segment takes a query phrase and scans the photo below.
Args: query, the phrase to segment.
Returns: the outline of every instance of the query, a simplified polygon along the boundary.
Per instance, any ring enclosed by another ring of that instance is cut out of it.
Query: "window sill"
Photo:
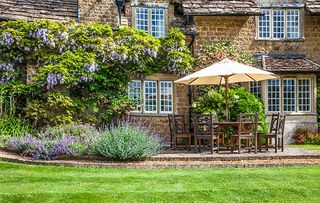
[[[161,113],[162,114],[154,113],[155,114],[149,113],[130,113],[130,116],[139,117],[165,117],[169,116],[167,115],[172,113]]]
[[[291,113],[284,113],[284,115],[289,116],[317,116],[317,113],[311,112],[293,112]],[[274,113],[278,113],[276,112],[268,112],[267,111],[266,116],[270,116]]]
[[[257,38],[254,40],[259,41],[274,42],[304,42],[305,40],[305,38],[293,39],[269,39]]]

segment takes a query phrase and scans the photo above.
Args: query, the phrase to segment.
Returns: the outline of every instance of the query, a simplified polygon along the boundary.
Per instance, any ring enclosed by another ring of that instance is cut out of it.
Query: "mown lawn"
[[[156,202],[246,202],[320,202],[320,166],[308,167],[255,168],[232,168],[210,169],[172,169],[150,170],[83,168],[26,165],[0,162],[0,202]]]
[[[315,145],[301,144],[300,145],[296,144],[292,144],[287,146],[291,147],[300,148],[301,148],[309,150],[320,150],[320,145]]]

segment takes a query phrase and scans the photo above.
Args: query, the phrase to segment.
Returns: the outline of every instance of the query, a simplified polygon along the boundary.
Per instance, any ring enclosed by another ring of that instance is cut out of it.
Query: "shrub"
[[[258,112],[260,125],[259,127],[259,131],[265,132],[267,131],[266,120],[264,112],[264,108],[262,102],[256,97],[251,93],[240,87],[231,87],[229,91],[229,106],[230,120],[233,121],[237,120],[240,113],[253,113]],[[221,88],[217,89],[211,89],[196,98],[193,105],[195,113],[210,113],[217,114],[219,120],[224,120],[225,118],[226,109],[225,88]]]
[[[27,134],[31,132],[31,129],[28,123],[21,119],[17,118],[13,116],[6,116],[1,118],[0,119],[0,145],[2,145],[11,137],[19,137]]]
[[[37,138],[30,136],[24,136],[22,137],[14,138],[10,139],[7,143],[7,149],[15,151],[24,155],[31,156],[35,159],[46,159],[50,160],[57,156],[66,155],[79,155],[84,154],[86,147],[82,144],[77,137],[72,136],[68,136],[63,138],[50,138],[42,136]]]
[[[305,128],[297,128],[295,131],[294,135],[295,143],[298,144],[313,144],[320,145],[320,134],[315,130],[311,129],[307,127],[303,127]]]
[[[99,134],[98,130],[93,126],[88,124],[63,124],[56,126],[47,128],[44,133],[45,137],[62,138],[69,136],[77,137],[84,144],[90,145],[96,138]]]
[[[144,158],[155,154],[159,152],[161,148],[160,140],[153,136],[150,136],[148,130],[138,125],[134,126],[127,123],[123,123],[118,126],[104,132],[101,135],[96,141],[94,147],[96,155],[107,157],[112,159],[121,160],[131,160]]]

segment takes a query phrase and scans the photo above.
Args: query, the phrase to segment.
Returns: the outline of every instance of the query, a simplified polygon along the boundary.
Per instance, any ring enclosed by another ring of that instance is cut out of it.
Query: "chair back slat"
[[[212,127],[213,119],[212,114],[197,114],[193,116],[194,133],[196,137],[203,136],[212,136],[213,132],[213,125]]]
[[[240,114],[239,117],[239,132],[238,132],[241,136],[241,134],[245,134],[256,135],[258,130],[258,115],[257,113],[255,114]]]
[[[274,113],[276,114],[272,114],[271,119],[269,133],[273,133],[277,134],[278,133],[279,125],[280,113]]]
[[[284,115],[280,116],[279,123],[278,129],[279,128],[277,133],[279,134],[277,135],[283,136],[284,135],[285,123],[286,117],[287,116]]]

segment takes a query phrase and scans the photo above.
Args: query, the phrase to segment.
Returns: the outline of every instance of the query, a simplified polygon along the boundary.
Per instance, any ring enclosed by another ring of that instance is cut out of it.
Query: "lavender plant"
[[[125,122],[102,133],[100,137],[96,141],[94,147],[96,155],[103,156],[111,159],[122,160],[142,159],[158,153],[161,149],[161,145],[160,140],[158,137],[150,135],[147,129],[139,125],[135,125]]]

